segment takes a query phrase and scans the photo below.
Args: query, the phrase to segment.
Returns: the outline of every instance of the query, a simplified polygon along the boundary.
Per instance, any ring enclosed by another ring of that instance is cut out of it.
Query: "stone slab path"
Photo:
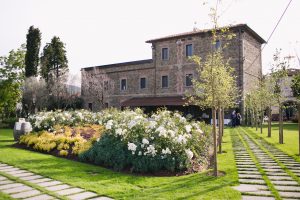
[[[44,177],[36,174],[4,163],[0,163],[0,171],[2,175],[0,175],[0,192],[4,193],[8,195],[13,199],[36,200],[54,200],[63,198],[73,200],[84,200],[88,199],[101,200],[112,200],[111,198],[98,195],[97,193],[89,191],[63,183],[59,181]],[[12,176],[14,180],[11,180]],[[36,188],[32,186],[37,186]],[[36,189],[41,188],[43,189]]]
[[[240,186],[233,187],[242,193],[242,200],[253,200],[260,199],[273,200],[277,195],[277,199],[300,199],[300,163],[296,161],[291,157],[261,139],[261,140],[253,138],[241,128],[238,128],[232,135],[236,164],[238,170]]]

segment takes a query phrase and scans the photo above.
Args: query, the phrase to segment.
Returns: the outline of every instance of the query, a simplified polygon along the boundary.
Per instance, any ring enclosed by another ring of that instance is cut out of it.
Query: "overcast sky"
[[[208,16],[210,6],[214,5],[217,0],[207,0],[211,3],[204,5],[202,0],[109,0],[105,1],[95,0],[0,0],[0,55],[6,55],[12,49],[18,48],[21,44],[26,42],[26,36],[29,26],[33,25],[39,28],[42,33],[42,48],[54,36],[59,36],[66,46],[70,69],[72,73],[79,73],[81,68],[92,66],[151,58],[151,45],[145,43],[146,40],[162,36],[189,31],[196,27],[200,29],[205,28],[211,28],[212,25]],[[289,1],[290,0],[223,0],[219,6],[220,20],[221,25],[244,23],[248,25],[266,40]],[[283,48],[284,56],[289,55],[295,56],[295,51],[300,55],[300,30],[299,26],[300,18],[300,0],[294,0],[269,43],[263,51],[263,72],[268,71],[272,56],[276,48]],[[297,60],[292,58],[291,65],[299,67]]]

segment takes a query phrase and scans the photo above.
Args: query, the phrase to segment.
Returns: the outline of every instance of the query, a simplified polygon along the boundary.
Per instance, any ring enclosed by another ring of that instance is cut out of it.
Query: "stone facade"
[[[197,76],[194,63],[189,60],[186,51],[189,51],[187,45],[192,49],[192,55],[197,55],[204,58],[217,47],[211,43],[211,30],[200,30],[156,39],[145,42],[152,44],[152,59],[94,67],[82,68],[82,96],[84,100],[84,107],[94,110],[98,110],[104,107],[121,107],[123,102],[133,98],[162,97],[167,97],[184,96],[185,92],[192,87],[186,85],[187,75],[192,74],[193,78]],[[261,58],[261,44],[265,42],[263,39],[245,24],[235,25],[230,27],[230,32],[237,36],[229,41],[224,41],[220,40],[219,43],[222,49],[222,44],[229,43],[224,50],[224,56],[230,59],[231,66],[234,67],[239,88],[241,92],[241,99],[253,86],[258,80],[262,73]],[[168,87],[162,87],[162,76],[168,76]],[[141,89],[141,78],[146,78],[146,88]],[[126,79],[126,89],[121,90],[121,80]],[[163,51],[168,48],[168,55],[163,60]]]

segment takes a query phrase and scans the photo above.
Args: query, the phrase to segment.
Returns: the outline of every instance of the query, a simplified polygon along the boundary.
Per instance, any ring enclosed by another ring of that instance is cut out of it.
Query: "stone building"
[[[234,67],[237,78],[237,82],[241,93],[241,99],[251,88],[255,84],[262,73],[261,56],[261,44],[266,43],[258,34],[245,24],[241,24],[228,27],[230,32],[237,35],[229,41],[218,40],[214,45],[211,41],[212,37],[212,30],[196,30],[189,32],[167,36],[146,41],[152,48],[152,59],[98,66],[82,68],[82,97],[84,100],[84,107],[95,111],[107,107],[143,107],[146,111],[150,111],[158,107],[165,107],[182,111],[188,113],[197,114],[197,110],[194,106],[183,107],[184,102],[183,97],[186,91],[192,88],[191,78],[196,76],[195,64],[189,60],[189,56],[196,55],[205,58],[208,53],[218,48],[222,48],[222,45],[228,42],[227,46],[224,50],[224,54],[226,58],[230,58],[230,65]],[[243,108],[242,100],[239,108]]]

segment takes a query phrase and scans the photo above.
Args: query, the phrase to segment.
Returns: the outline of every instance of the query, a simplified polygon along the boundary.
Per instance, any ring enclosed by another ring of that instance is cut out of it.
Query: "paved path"
[[[100,196],[94,192],[86,191],[84,189],[76,187],[72,187],[71,185],[65,184],[59,181],[44,177],[36,174],[29,171],[18,168],[0,162],[0,173],[3,175],[0,175],[0,192],[4,193],[10,196],[15,199],[36,200],[51,200],[58,199],[83,200],[87,199],[92,200],[111,200],[111,198]]]
[[[242,193],[242,200],[258,200],[262,199],[269,200],[273,200],[277,195],[277,199],[300,199],[300,163],[295,161],[294,159],[261,139],[255,139],[249,135],[241,128],[238,128],[232,136],[236,162],[239,178],[240,185],[233,187]]]

